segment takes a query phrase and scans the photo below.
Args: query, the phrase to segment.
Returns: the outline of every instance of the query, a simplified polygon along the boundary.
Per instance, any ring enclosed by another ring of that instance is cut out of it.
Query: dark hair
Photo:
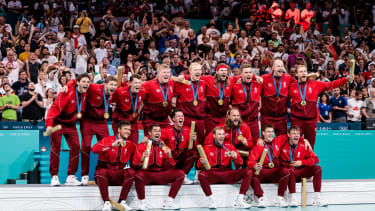
[[[270,128],[274,129],[274,126],[271,124],[264,124],[262,127],[261,131],[263,132],[267,129]]]
[[[76,81],[79,82],[80,82],[82,78],[86,78],[90,79],[88,74],[86,73],[82,73],[84,74],[81,74],[76,77]]]
[[[136,75],[132,75],[129,80],[129,81],[133,81],[134,78],[141,80],[141,74],[134,74]]]
[[[124,126],[131,126],[131,123],[128,121],[120,121],[118,125],[118,129],[120,129]]]
[[[290,132],[294,130],[295,130],[300,132],[300,128],[298,126],[294,125],[292,125],[288,130],[288,134],[292,133]]]
[[[174,109],[171,113],[171,115],[170,113],[171,118],[175,117],[176,113],[178,112],[182,112],[183,114],[183,111],[181,109],[177,108],[178,109]]]
[[[160,125],[158,124],[152,124],[148,130],[150,133],[154,127],[159,127],[160,129]]]
[[[105,79],[105,83],[109,83],[109,82],[113,81],[117,82],[117,79],[113,76],[110,75],[106,77],[108,78]]]
[[[320,96],[320,101],[323,101],[321,100],[324,95],[326,98],[326,103],[327,105],[330,104],[330,100],[328,94],[327,94],[323,92]]]
[[[20,70],[19,71],[19,75],[20,77],[21,73],[26,73],[27,76],[27,74],[26,70],[22,69]]]

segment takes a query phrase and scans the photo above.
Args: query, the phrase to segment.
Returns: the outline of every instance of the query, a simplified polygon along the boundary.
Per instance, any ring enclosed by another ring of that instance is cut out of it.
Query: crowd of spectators
[[[358,122],[375,117],[375,4],[362,0],[355,1],[287,0],[274,1],[236,0],[146,0],[142,1],[132,0],[75,0],[71,1],[55,0],[31,0],[27,1],[13,0],[0,0],[0,92],[0,107],[2,121],[27,120],[43,120],[46,112],[63,86],[77,75],[87,72],[90,76],[93,83],[102,83],[108,75],[116,76],[119,65],[125,66],[124,81],[134,74],[141,74],[143,82],[152,79],[159,64],[169,64],[173,75],[185,74],[189,64],[194,61],[202,63],[204,74],[215,74],[215,68],[218,63],[227,63],[230,75],[238,75],[241,64],[251,64],[255,74],[262,75],[270,72],[272,63],[275,58],[281,58],[285,64],[285,72],[295,76],[295,64],[305,64],[310,72],[321,73],[317,80],[331,81],[348,75],[355,59],[355,78],[353,82],[330,92],[323,93],[318,104],[320,115],[320,122]],[[190,25],[196,19],[206,19],[205,24],[194,31]]]

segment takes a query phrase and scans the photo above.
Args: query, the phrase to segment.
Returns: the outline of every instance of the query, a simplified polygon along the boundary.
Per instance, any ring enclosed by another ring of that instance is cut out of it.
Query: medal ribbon
[[[160,87],[163,98],[165,102],[168,100],[169,86],[167,83],[167,90],[165,95],[164,90],[162,86],[159,81],[158,79],[159,88]]]
[[[267,150],[268,158],[269,156],[269,158],[271,164],[273,159],[272,158],[272,147],[271,149],[271,153],[270,150],[268,148],[267,143],[264,144]]]
[[[133,101],[133,97],[130,86],[129,89],[129,91],[131,103],[131,108],[132,106],[133,113],[136,113],[137,109],[138,97],[138,93],[136,94],[136,98],[134,103]]]
[[[252,81],[250,84],[249,96],[247,93],[247,91],[243,82],[242,81],[242,85],[244,93],[246,98],[246,102],[250,101],[247,99],[251,99],[252,85]]]
[[[223,88],[221,88],[221,84],[219,82],[218,86],[219,90],[219,96],[220,100],[222,100],[224,95],[225,87],[225,82]]]
[[[296,146],[292,155],[292,151],[290,143],[287,144],[289,144],[289,148],[290,158],[291,162],[293,162],[295,157],[295,154],[297,150],[298,146],[298,143]]]
[[[277,87],[276,81],[274,75],[272,74],[273,81],[275,89],[276,95],[278,98],[279,96],[281,91],[282,83],[282,77],[281,75],[279,87]]]
[[[176,140],[176,150],[178,148],[180,143],[183,136],[182,137],[183,127],[181,130],[179,136],[178,135],[176,130],[173,126],[174,133]]]
[[[307,82],[306,83],[304,88],[304,92],[302,94],[301,88],[299,82],[297,82],[298,87],[299,91],[302,101],[305,101],[306,96]]]
[[[197,88],[195,91],[193,83],[191,80],[192,79],[190,79],[192,91],[193,91],[193,97],[194,99],[192,100],[197,100],[198,96],[199,88],[199,79],[197,83]]]
[[[76,90],[76,96],[77,108],[77,112],[80,113],[81,113],[81,109],[83,101],[83,96],[81,97],[81,101],[79,101],[78,93],[78,89],[77,86],[75,92]]]
[[[108,113],[109,101],[109,99],[107,103],[107,101],[105,93],[105,89],[103,85],[103,96],[104,100],[103,98],[105,109],[105,113]]]

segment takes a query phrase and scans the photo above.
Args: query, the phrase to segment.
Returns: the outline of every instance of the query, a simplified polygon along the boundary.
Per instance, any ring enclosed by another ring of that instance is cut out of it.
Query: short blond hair
[[[296,68],[296,72],[298,72],[299,69],[303,68],[307,69],[305,65],[296,65],[295,68]]]
[[[157,71],[158,73],[163,70],[166,69],[170,70],[170,67],[166,64],[161,64],[157,67]]]
[[[191,71],[194,67],[199,67],[201,70],[202,66],[202,65],[196,62],[194,62],[190,64],[189,68],[188,69],[190,73]]]
[[[252,66],[249,64],[244,64],[240,66],[240,72],[242,73],[244,69],[250,68],[252,71]]]

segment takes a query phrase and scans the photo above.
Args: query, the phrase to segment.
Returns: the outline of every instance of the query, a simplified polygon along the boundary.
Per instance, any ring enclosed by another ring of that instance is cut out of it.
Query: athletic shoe
[[[290,198],[289,202],[289,206],[294,207],[298,207],[298,203],[296,193],[292,193],[291,195],[290,193],[289,200]]]
[[[124,209],[125,207],[125,210],[132,210],[133,208],[128,205],[127,204],[125,200],[122,200],[120,203],[120,207],[121,205]]]
[[[143,200],[139,200],[138,203],[137,211],[138,210],[147,210],[148,209],[144,198]]]
[[[66,179],[66,181],[65,185],[72,186],[80,186],[81,184],[81,182],[77,180],[77,177],[73,175],[69,175]]]
[[[86,176],[82,176],[81,181],[81,185],[84,186],[88,186],[89,178],[89,176],[85,175]]]
[[[257,199],[258,203],[257,207],[260,208],[265,208],[266,206],[264,197],[261,197]]]
[[[247,203],[252,204],[255,200],[255,194],[254,196],[253,192],[249,192],[249,193],[246,197],[246,199]]]
[[[314,199],[312,205],[317,206],[325,207],[328,206],[328,205],[321,196],[320,192],[315,192],[314,195]]]
[[[246,209],[251,207],[251,205],[246,202],[245,199],[245,195],[241,194],[239,194],[234,201],[234,203],[233,207],[236,208],[242,208]]]
[[[280,196],[278,196],[277,199],[277,205],[282,208],[287,208],[288,206],[288,205],[285,200],[284,197]]]
[[[112,206],[109,201],[105,201],[105,203],[104,203],[102,211],[111,211],[112,210]]]
[[[60,184],[59,179],[57,175],[55,175],[51,178],[51,182],[50,186],[60,186]]]
[[[189,185],[194,183],[194,182],[190,180],[187,176],[186,174],[183,182],[183,184]]]
[[[216,202],[212,195],[208,197],[209,201],[209,209],[216,209],[217,207]]]
[[[175,210],[179,209],[179,206],[176,204],[174,199],[170,197],[168,197],[168,199],[164,201],[164,203],[162,207],[162,209]]]

